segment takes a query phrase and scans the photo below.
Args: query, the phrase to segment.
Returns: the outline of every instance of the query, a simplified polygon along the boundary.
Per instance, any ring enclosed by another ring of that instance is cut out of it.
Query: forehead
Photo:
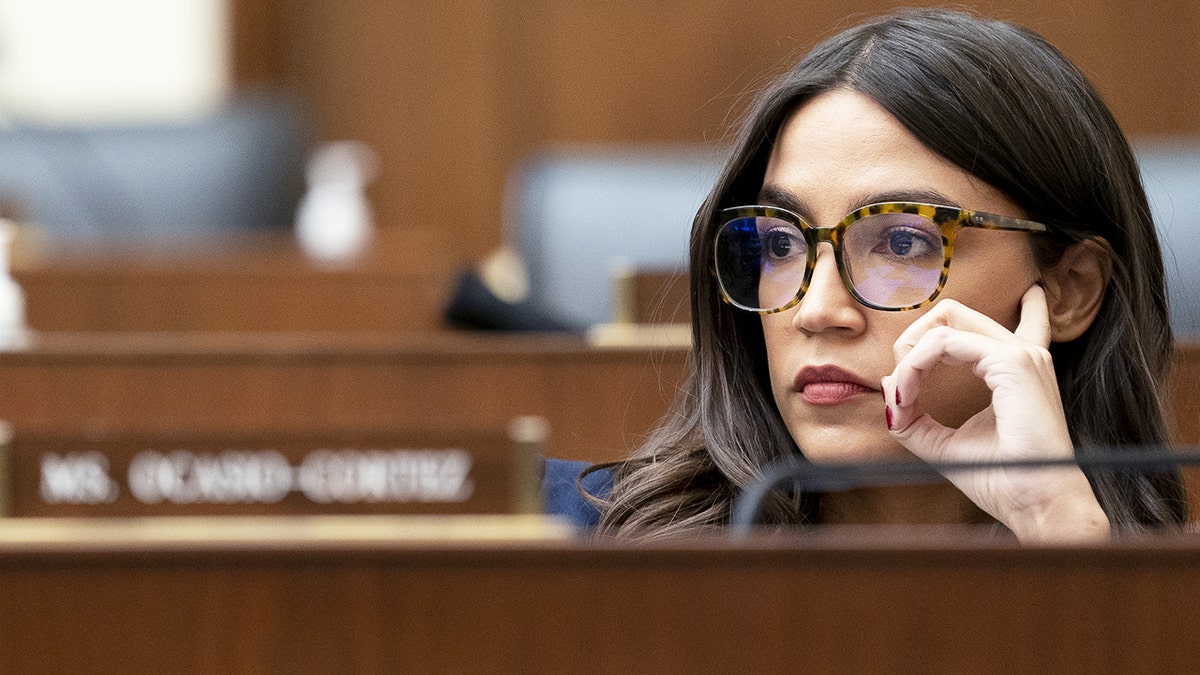
[[[839,90],[820,95],[794,111],[783,124],[772,150],[764,179],[764,188],[788,193],[814,213],[802,214],[817,219],[836,219],[882,195],[942,195],[947,205],[1020,216],[1015,206],[995,189],[972,176],[925,146],[889,113],[871,99],[857,92]]]

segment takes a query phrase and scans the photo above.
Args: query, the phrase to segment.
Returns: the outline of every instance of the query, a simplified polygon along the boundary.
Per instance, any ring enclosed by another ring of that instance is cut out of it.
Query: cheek
[[[940,298],[952,298],[998,322],[1010,331],[1016,328],[1020,315],[1020,298],[1040,276],[1026,235],[1020,233],[967,229],[959,234],[948,280]]]
[[[777,402],[783,391],[790,387],[790,376],[786,372],[789,360],[786,356],[791,345],[790,330],[790,315],[794,309],[790,311],[761,317],[761,323],[772,393]]]

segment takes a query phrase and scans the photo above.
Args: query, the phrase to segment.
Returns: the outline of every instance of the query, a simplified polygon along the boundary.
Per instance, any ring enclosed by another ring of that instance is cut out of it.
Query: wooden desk
[[[543,415],[550,423],[549,451],[557,457],[602,460],[622,457],[661,416],[685,370],[686,350],[592,349],[580,338],[568,336],[512,336],[446,332],[398,335],[238,334],[42,334],[30,351],[0,354],[0,418],[13,424],[17,431],[55,432],[174,433],[181,431],[218,434],[327,432],[341,430],[503,433],[514,415]]]
[[[502,431],[514,415],[539,414],[551,421],[551,452],[557,456],[598,461],[622,457],[662,415],[687,371],[688,350],[677,348],[590,348],[578,337],[493,335],[445,331],[394,335],[201,333],[42,334],[31,351],[0,354],[0,417],[21,429],[43,432],[99,430],[117,433],[197,432],[202,433],[304,432],[349,429]],[[1200,444],[1200,345],[1179,345],[1169,396],[1170,409],[1180,443]]]
[[[968,532],[910,531],[832,531],[820,536],[734,542],[713,539],[647,547],[563,539],[561,531],[536,526],[473,537],[443,523],[438,529],[464,536],[428,539],[429,527],[385,520],[328,526],[294,520],[206,522],[181,533],[178,524],[132,521],[79,527],[47,520],[48,537],[26,523],[0,524],[0,648],[7,672],[235,673],[704,672],[1049,672],[1058,673],[1191,672],[1200,658],[1195,607],[1200,606],[1200,543],[1197,539],[1143,540],[1083,548],[1020,548]]]
[[[456,267],[466,263],[446,252],[443,233],[429,228],[393,229],[362,259],[343,266],[322,266],[305,257],[287,232],[227,237],[220,241],[201,240],[169,247],[122,248],[118,251],[53,251],[24,260],[17,252],[13,273],[26,295],[28,323],[36,330],[52,332],[68,331],[137,333],[150,331],[398,332],[441,328],[441,315]]]
[[[1200,445],[1200,343],[1176,345],[1174,364],[1168,388],[1168,411],[1175,428],[1175,432],[1180,442],[1191,445]]]

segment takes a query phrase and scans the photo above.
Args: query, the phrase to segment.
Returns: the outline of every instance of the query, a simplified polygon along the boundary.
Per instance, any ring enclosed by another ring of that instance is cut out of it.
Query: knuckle
[[[1012,345],[1009,350],[1008,358],[1015,362],[1020,362],[1034,369],[1045,369],[1053,367],[1053,359],[1048,349],[1034,344]]]
[[[949,313],[958,311],[965,307],[961,302],[952,298],[943,298],[935,305],[935,310],[941,313]]]
[[[1048,348],[1037,345],[1033,345],[1028,348],[1029,357],[1034,366],[1042,368],[1053,368],[1053,358]]]
[[[953,328],[945,324],[934,327],[926,333],[929,339],[939,344],[943,344],[953,338],[957,331]]]

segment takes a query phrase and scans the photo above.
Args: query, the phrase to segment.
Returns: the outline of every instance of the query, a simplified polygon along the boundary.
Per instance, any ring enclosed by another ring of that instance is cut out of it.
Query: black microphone
[[[1082,469],[1120,469],[1131,471],[1169,470],[1187,466],[1200,466],[1200,448],[1169,448],[1158,446],[1109,446],[1092,449],[1093,454],[1067,458],[1030,459],[988,462],[927,462],[919,460],[840,463],[814,463],[798,455],[790,455],[768,465],[762,476],[736,497],[731,514],[731,528],[734,536],[741,537],[748,534],[756,523],[764,500],[769,493],[786,481],[792,481],[808,493],[838,491],[866,487],[881,487],[934,484],[945,480],[951,473],[996,470],[1035,470],[1059,467],[1076,467]]]

